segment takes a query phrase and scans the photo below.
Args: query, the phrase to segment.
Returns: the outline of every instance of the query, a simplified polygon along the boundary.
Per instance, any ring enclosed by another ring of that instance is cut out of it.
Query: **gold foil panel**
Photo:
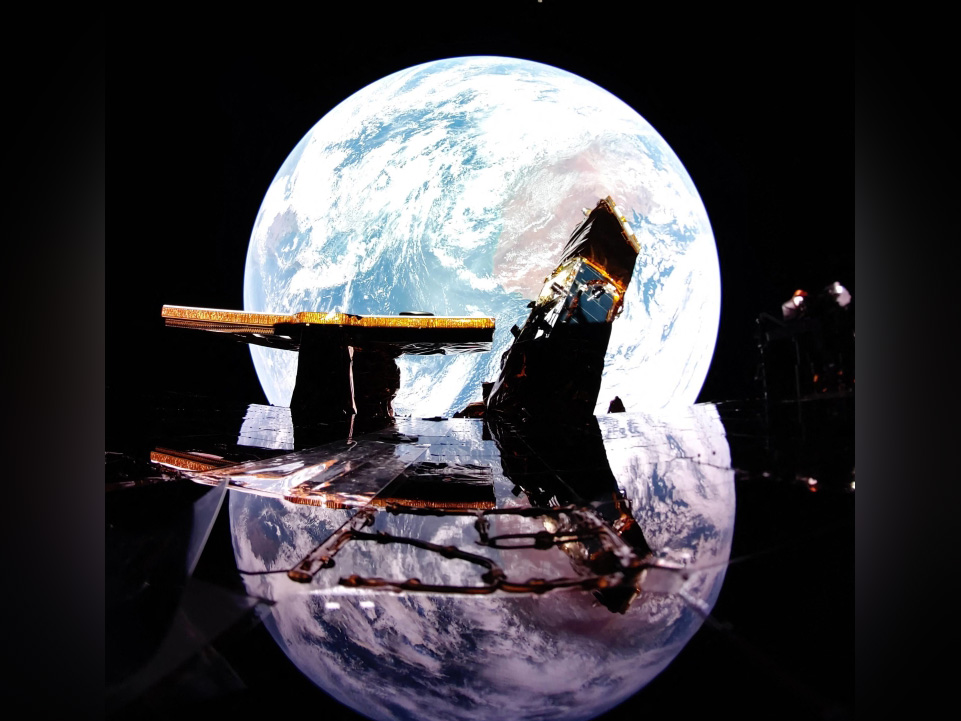
[[[286,322],[310,324],[339,325],[347,327],[372,328],[400,328],[423,329],[435,328],[446,329],[492,329],[496,326],[494,319],[490,317],[436,316],[397,316],[375,315],[364,316],[341,313],[300,312],[291,316],[291,320]]]
[[[162,317],[166,319],[188,321],[270,327],[278,323],[290,322],[291,316],[268,313],[259,313],[203,308],[184,307],[180,306],[164,305],[162,311]]]
[[[206,485],[217,485],[225,479],[232,490],[282,498],[293,503],[329,508],[353,508],[365,506],[410,465],[419,461],[427,452],[426,447],[410,444],[395,445],[376,441],[359,439],[333,442],[316,448],[298,451],[268,459],[248,462],[220,469],[202,471],[191,477],[197,482]]]
[[[251,331],[261,328],[271,328],[276,324],[305,324],[365,328],[442,329],[494,329],[495,320],[490,317],[438,316],[397,316],[375,315],[364,316],[337,312],[300,312],[290,315],[270,313],[260,313],[165,305],[162,310],[162,316],[170,325],[215,330],[227,330],[232,326],[237,326],[238,330]]]

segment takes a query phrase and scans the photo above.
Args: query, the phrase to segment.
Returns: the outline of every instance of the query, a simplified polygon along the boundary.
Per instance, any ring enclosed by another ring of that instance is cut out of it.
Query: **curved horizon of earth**
[[[444,315],[493,315],[497,324],[491,353],[399,358],[402,385],[393,404],[398,415],[448,415],[481,398],[481,382],[497,380],[501,356],[513,339],[508,329],[524,322],[546,276],[553,270],[572,229],[583,219],[582,209],[609,195],[624,209],[641,247],[621,316],[614,322],[596,412],[604,412],[615,395],[629,411],[694,403],[706,376],[716,341],[720,309],[720,280],[716,246],[705,208],[682,162],[651,125],[621,100],[587,80],[551,66],[512,58],[464,57],[426,63],[392,74],[358,91],[324,116],[293,149],[267,190],[251,234],[244,278],[244,309],[285,313],[308,310],[390,315],[412,310]],[[298,361],[294,352],[250,346],[256,370],[269,402],[289,405]]]

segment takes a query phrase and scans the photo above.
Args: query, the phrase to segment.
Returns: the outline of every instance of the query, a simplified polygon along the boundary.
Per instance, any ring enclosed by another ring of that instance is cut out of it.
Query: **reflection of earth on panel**
[[[402,385],[394,405],[399,414],[449,415],[480,399],[481,383],[498,378],[500,357],[512,341],[510,327],[528,317],[527,302],[536,296],[582,212],[609,195],[624,209],[641,247],[621,317],[614,325],[596,412],[605,412],[616,395],[631,412],[694,402],[705,378],[715,344],[720,308],[719,268],[712,230],[698,193],[677,155],[646,121],[618,98],[580,77],[546,65],[509,58],[471,57],[436,61],[397,72],[358,91],[321,119],[291,152],[266,193],[251,233],[244,282],[244,307],[251,312],[341,311],[366,315],[427,311],[440,315],[484,315],[498,319],[491,353],[400,358]],[[253,360],[265,392],[272,405],[290,405],[298,356],[287,351],[252,346]]]
[[[357,510],[314,508],[246,493],[231,492],[229,509],[236,559],[250,594],[275,600],[266,622],[275,640],[306,675],[338,700],[375,719],[491,719],[514,718],[589,719],[633,695],[669,664],[701,625],[701,613],[710,609],[718,596],[731,548],[735,503],[730,453],[717,412],[712,406],[698,406],[654,419],[637,413],[598,416],[596,445],[656,557],[688,569],[686,573],[666,572],[653,591],[644,588],[624,614],[611,612],[584,590],[555,590],[542,594],[465,595],[358,591],[338,584],[338,579],[354,575],[470,586],[481,585],[478,567],[407,545],[350,542],[337,554],[335,567],[322,570],[310,585],[295,584],[284,574],[256,575],[257,570],[289,570]],[[515,580],[577,575],[573,560],[561,550],[483,548],[473,543],[473,516],[446,517],[380,512],[371,530],[457,547],[490,556]],[[489,465],[497,508],[529,507],[527,495],[518,488],[529,481],[506,476],[500,453],[507,443],[483,438],[481,422],[466,420],[437,423],[403,420],[396,429],[426,446],[428,460]],[[510,518],[500,530],[532,530],[544,520]],[[556,452],[570,457],[576,450],[559,446]],[[564,457],[558,457],[556,465],[563,474]]]

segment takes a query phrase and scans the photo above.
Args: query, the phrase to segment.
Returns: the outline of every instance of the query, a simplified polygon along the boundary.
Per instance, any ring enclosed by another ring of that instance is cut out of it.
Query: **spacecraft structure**
[[[585,209],[586,219],[576,227],[564,249],[559,264],[547,278],[537,299],[530,304],[531,312],[523,327],[510,329],[516,340],[501,358],[501,374],[486,399],[486,414],[522,418],[592,416],[601,384],[605,357],[614,321],[622,310],[625,293],[631,280],[639,246],[630,226],[612,197],[600,199],[593,210]]]

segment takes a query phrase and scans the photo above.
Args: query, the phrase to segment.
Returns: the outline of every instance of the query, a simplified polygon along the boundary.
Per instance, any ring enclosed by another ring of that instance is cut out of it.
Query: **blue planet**
[[[344,100],[311,128],[286,159],[267,191],[251,233],[244,280],[244,309],[269,312],[338,311],[362,314],[397,314],[404,311],[496,317],[497,328],[491,353],[400,358],[401,388],[393,404],[398,415],[448,415],[481,398],[481,383],[498,378],[500,357],[512,340],[511,325],[522,324],[572,230],[600,198],[610,196],[624,209],[641,247],[621,316],[614,323],[595,412],[604,412],[616,395],[630,412],[693,404],[706,376],[716,341],[720,308],[720,280],[716,246],[706,210],[681,160],[647,121],[611,93],[576,75],[537,62],[501,57],[459,57],[421,64],[385,77]],[[269,402],[288,406],[296,377],[297,353],[252,346],[253,362]]]

